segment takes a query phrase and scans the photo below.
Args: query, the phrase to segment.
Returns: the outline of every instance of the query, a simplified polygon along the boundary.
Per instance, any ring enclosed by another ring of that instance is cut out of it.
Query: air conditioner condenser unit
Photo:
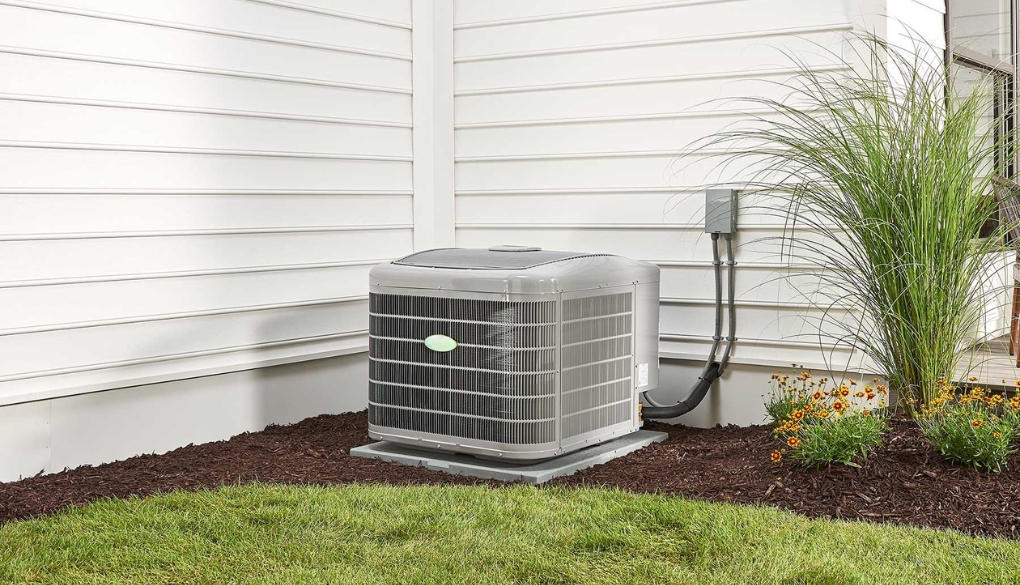
[[[655,265],[612,255],[549,251],[528,247],[501,246],[487,249],[438,249],[417,253],[373,268],[370,274],[369,435],[374,439],[426,449],[469,454],[524,463],[554,457],[637,431],[641,425],[639,393],[658,387],[659,269]]]

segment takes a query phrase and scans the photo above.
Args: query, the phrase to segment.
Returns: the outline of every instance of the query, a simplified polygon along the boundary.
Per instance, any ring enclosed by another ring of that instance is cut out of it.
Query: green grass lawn
[[[619,491],[515,488],[505,489],[450,487],[367,487],[305,488],[254,485],[197,493],[175,493],[153,498],[102,502],[47,518],[10,524],[0,528],[0,583],[119,584],[217,584],[490,583],[1020,583],[1020,542],[969,538],[955,533],[807,519],[775,509],[704,503],[677,498],[627,494]]]

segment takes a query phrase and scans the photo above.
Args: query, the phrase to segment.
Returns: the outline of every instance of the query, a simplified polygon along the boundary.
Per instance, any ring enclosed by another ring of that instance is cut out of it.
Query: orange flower
[[[812,399],[816,401],[818,401],[822,399],[824,395],[821,391],[815,391],[812,395]]]
[[[795,410],[791,415],[794,420],[799,421],[803,418],[804,414],[805,413],[801,410]]]
[[[781,452],[778,450],[774,450],[771,455],[771,459],[774,463],[778,463],[781,462],[783,457]]]
[[[820,418],[824,419],[829,417],[829,411],[823,409],[816,414],[817,417]]]
[[[872,393],[868,393],[870,394],[867,394],[866,399],[870,401],[875,399],[876,397],[876,395]]]
[[[994,431],[993,436],[996,439],[1000,439],[1001,437],[1001,433],[997,432],[995,432]]]
[[[791,437],[787,440],[787,444],[791,447],[795,447],[794,448],[798,447],[801,443],[800,439],[796,437]]]
[[[839,395],[844,398],[850,395],[850,391],[846,386],[840,388]]]
[[[859,391],[854,393],[854,397],[858,398],[862,398],[865,396],[865,392],[861,391]]]
[[[984,424],[984,421],[981,419],[975,419],[971,421],[971,426],[974,428],[978,428]]]
[[[842,413],[846,406],[842,401],[837,401],[833,403],[832,408],[838,414]]]
[[[972,376],[967,379],[971,382],[975,382],[979,379],[976,377]]]

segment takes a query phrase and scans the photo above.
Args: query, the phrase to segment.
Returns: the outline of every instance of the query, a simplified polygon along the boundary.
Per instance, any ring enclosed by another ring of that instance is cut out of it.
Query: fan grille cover
[[[556,413],[557,326],[555,301],[519,302],[380,294],[370,294],[370,373],[369,423],[392,428],[510,444],[541,444],[556,440]],[[422,340],[433,335],[444,335],[458,341],[453,351],[439,352],[428,349]]]

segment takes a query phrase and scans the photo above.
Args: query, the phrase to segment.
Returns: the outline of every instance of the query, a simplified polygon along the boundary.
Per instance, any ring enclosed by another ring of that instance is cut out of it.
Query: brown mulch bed
[[[1020,456],[1013,455],[1008,471],[992,475],[943,464],[909,421],[895,421],[885,444],[861,469],[837,466],[812,472],[787,461],[777,466],[768,459],[775,445],[765,427],[697,429],[649,422],[645,427],[670,433],[669,439],[623,458],[552,482],[556,485],[592,485],[617,487],[631,491],[675,494],[715,501],[778,506],[810,516],[899,523],[960,530],[972,534],[1020,538]],[[191,490],[253,481],[321,485],[366,482],[398,484],[490,484],[494,483],[348,456],[349,449],[368,442],[366,416],[363,412],[315,417],[290,426],[272,426],[261,432],[241,434],[231,440],[181,448],[166,454],[140,456],[124,461],[0,484],[0,523],[46,514],[106,497],[141,496],[178,489]]]

